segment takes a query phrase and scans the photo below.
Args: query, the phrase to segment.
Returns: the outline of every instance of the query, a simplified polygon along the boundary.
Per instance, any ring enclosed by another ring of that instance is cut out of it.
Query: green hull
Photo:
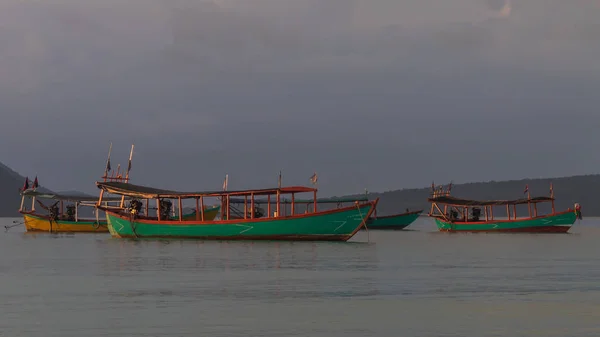
[[[400,230],[405,228],[411,224],[419,217],[422,212],[422,210],[418,211],[400,214],[388,216],[376,217],[370,217],[367,223],[367,229],[395,229]]]
[[[276,240],[347,241],[364,225],[365,221],[373,211],[377,201],[356,206],[310,214],[302,214],[286,217],[197,222],[193,221],[161,221],[142,219],[131,219],[127,216],[108,211],[106,213],[110,233],[115,237],[126,238],[186,238],[224,240]]]
[[[538,233],[566,233],[576,221],[576,214],[572,211],[568,211],[551,215],[529,219],[505,220],[500,220],[492,222],[473,222],[469,223],[459,222],[451,223],[438,218],[435,219],[436,225],[440,231],[455,232],[515,232]]]

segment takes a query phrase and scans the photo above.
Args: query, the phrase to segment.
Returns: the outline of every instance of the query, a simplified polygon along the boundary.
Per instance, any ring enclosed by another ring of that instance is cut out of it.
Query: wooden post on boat
[[[203,196],[201,196],[200,199],[200,204],[201,220],[204,221],[205,221],[204,202]]]
[[[295,193],[292,193],[291,196],[291,214],[292,216],[295,215]]]
[[[200,215],[201,217],[200,212],[199,201],[199,197],[197,197],[195,198],[196,206],[196,212],[195,217],[196,221],[199,221],[200,219]]]
[[[507,203],[506,208],[507,212],[508,220],[511,220],[511,215],[509,206]]]
[[[180,196],[178,199],[179,217],[179,221],[183,221],[182,206],[182,200]]]
[[[516,220],[517,218],[516,204],[513,204],[514,219]]]
[[[529,202],[527,203],[528,207],[528,210],[529,218],[532,218],[531,205],[531,203]]]
[[[251,195],[251,219],[254,219],[254,215],[255,203],[254,192],[252,192]]]
[[[160,221],[161,221],[160,206],[160,198],[158,198],[156,199],[157,209],[157,220]]]
[[[134,144],[133,143],[130,152],[130,154],[128,162],[128,166],[124,180],[127,184],[129,181],[129,177],[131,166],[133,152],[134,148]],[[120,207],[123,208],[124,206],[124,202],[125,198],[124,194],[121,198],[121,200]]]
[[[316,189],[313,193],[313,213],[316,213],[317,211],[317,193]]]
[[[494,220],[493,210],[493,206],[491,205],[489,206],[490,210],[490,220],[494,221],[492,220]]]
[[[248,210],[247,207],[247,195],[244,195],[244,219],[247,219]]]
[[[276,216],[274,217],[279,217],[280,215],[280,190],[278,189],[276,193],[276,199],[277,197],[276,204]]]
[[[230,197],[228,194],[226,199],[227,207],[227,220],[231,219],[230,218]]]
[[[79,202],[75,202],[75,222],[78,222],[78,212]]]
[[[22,195],[22,198],[20,206],[19,211],[23,211],[23,210],[25,195]]]
[[[146,199],[145,208],[145,216],[147,217],[151,216],[149,214],[149,199]]]
[[[271,197],[270,193],[267,197],[267,215],[268,213],[267,217],[270,218],[271,216]]]
[[[224,220],[225,220],[226,216],[226,212],[225,197],[223,196],[220,197],[221,205],[221,219]]]
[[[484,210],[486,222],[488,221],[488,213],[487,206],[484,206]]]

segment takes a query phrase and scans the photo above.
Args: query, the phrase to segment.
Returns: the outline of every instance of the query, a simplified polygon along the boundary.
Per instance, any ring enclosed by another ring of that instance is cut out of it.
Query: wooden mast
[[[127,184],[129,180],[129,176],[131,167],[132,157],[134,149],[134,144],[132,144],[130,152],[129,160],[128,161],[128,165],[126,173],[124,180]],[[124,203],[125,197],[124,194],[121,199],[120,207],[122,208],[124,207]]]

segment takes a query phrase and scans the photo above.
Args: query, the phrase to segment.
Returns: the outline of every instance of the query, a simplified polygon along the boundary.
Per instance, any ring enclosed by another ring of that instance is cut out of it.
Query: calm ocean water
[[[575,225],[570,235],[490,234],[454,234],[438,233],[430,219],[420,218],[406,232],[370,232],[370,244],[364,231],[348,243],[145,241],[138,242],[113,239],[107,234],[75,235],[25,234],[22,225],[0,234],[0,336],[328,336],[394,336],[600,336],[600,219],[589,218]],[[0,219],[1,229],[16,219]]]

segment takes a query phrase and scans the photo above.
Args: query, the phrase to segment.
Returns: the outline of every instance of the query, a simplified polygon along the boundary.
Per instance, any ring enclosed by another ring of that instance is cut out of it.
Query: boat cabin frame
[[[486,201],[464,199],[451,196],[449,190],[441,191],[434,191],[428,200],[431,204],[431,208],[429,214],[430,217],[439,218],[445,221],[455,223],[477,223],[499,221],[495,219],[494,207],[501,207],[505,209],[507,221],[511,221],[527,219],[533,219],[556,214],[555,204],[555,200],[553,196],[547,197],[542,196],[533,198],[528,194],[527,198],[511,200],[484,200]],[[537,205],[541,203],[551,203],[551,214],[539,215]],[[527,205],[528,211],[528,217],[524,218],[518,218],[517,213],[517,205]],[[483,208],[483,219],[481,219],[481,208]],[[468,217],[470,213],[472,217]]]
[[[30,189],[21,192],[21,202],[19,210],[20,214],[29,214],[44,217],[50,217],[39,213],[36,208],[36,201],[42,205],[38,199],[53,200],[59,204],[56,215],[62,220],[78,222],[81,220],[89,220],[87,219],[79,219],[79,207],[88,207],[95,208],[98,201],[97,197],[77,195],[66,194],[46,193],[38,191],[34,189]],[[65,218],[65,207],[68,208],[70,202],[73,204],[75,213],[73,215],[73,219],[69,219]],[[121,202],[121,198],[107,198],[103,202],[108,208],[112,202]],[[31,198],[31,209],[27,210],[25,203],[25,198]]]
[[[137,217],[160,221],[172,221],[161,214],[161,203],[165,200],[176,200],[177,213],[175,221],[185,221],[182,206],[184,199],[195,199],[196,221],[206,221],[204,216],[205,210],[204,203],[207,198],[217,198],[221,204],[221,221],[231,221],[240,220],[231,217],[233,203],[245,202],[245,210],[243,219],[255,219],[255,212],[248,212],[248,210],[254,210],[261,200],[256,197],[265,197],[268,209],[265,217],[260,218],[265,219],[282,217],[281,208],[289,201],[281,198],[286,195],[290,195],[289,203],[291,207],[291,216],[298,215],[295,208],[299,204],[308,204],[309,200],[296,200],[296,195],[302,193],[312,193],[312,211],[305,214],[318,213],[317,188],[298,186],[249,190],[223,191],[182,192],[160,189],[116,181],[96,182],[96,184],[101,191],[96,207],[120,212],[133,210],[122,204],[116,207],[100,206],[104,198],[104,193],[121,195],[140,202],[138,209],[133,212]],[[150,200],[154,200],[156,207],[156,215],[150,215]],[[145,208],[144,215],[140,214],[142,204]],[[275,210],[271,209],[274,203]],[[144,204],[139,200],[145,200]]]

